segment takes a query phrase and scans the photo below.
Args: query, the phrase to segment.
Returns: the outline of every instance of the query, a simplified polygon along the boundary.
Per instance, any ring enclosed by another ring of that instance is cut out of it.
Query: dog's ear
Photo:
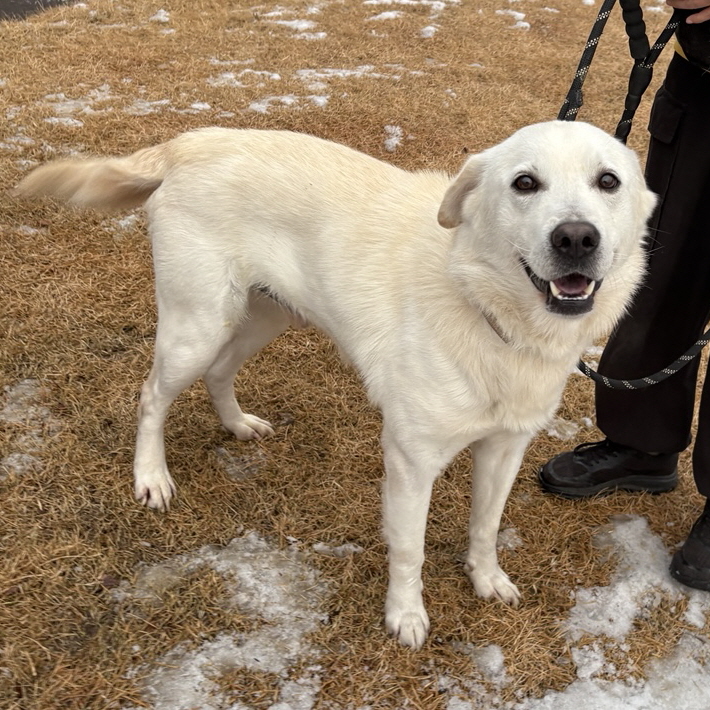
[[[438,221],[441,226],[447,228],[454,228],[461,224],[463,204],[469,193],[474,190],[480,181],[480,177],[483,167],[481,155],[474,155],[467,160],[463,167],[448,188],[445,194],[438,213]]]

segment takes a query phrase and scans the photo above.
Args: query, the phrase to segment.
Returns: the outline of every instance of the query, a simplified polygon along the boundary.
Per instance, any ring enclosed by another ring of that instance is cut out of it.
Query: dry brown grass
[[[176,646],[248,624],[213,603],[220,581],[208,576],[189,580],[168,595],[162,607],[135,611],[116,604],[109,593],[121,579],[134,579],[138,563],[151,564],[209,543],[223,544],[246,529],[278,540],[357,542],[365,551],[355,558],[315,560],[335,591],[328,604],[332,622],[313,639],[325,651],[319,707],[407,707],[443,708],[435,677],[443,668],[451,678],[469,678],[473,664],[452,642],[500,645],[512,683],[506,691],[508,700],[563,687],[575,677],[558,621],[571,606],[570,589],[607,582],[613,566],[592,548],[593,530],[618,512],[639,512],[670,547],[681,539],[698,510],[686,458],[680,490],[664,497],[620,495],[570,504],[540,494],[533,472],[548,457],[595,434],[588,430],[565,444],[542,434],[531,447],[505,513],[504,526],[514,526],[525,544],[503,555],[503,565],[522,589],[524,601],[518,610],[475,598],[455,558],[465,546],[468,489],[465,457],[460,457],[437,485],[431,515],[425,573],[433,636],[420,653],[405,650],[385,637],[381,623],[385,554],[379,527],[379,423],[352,372],[338,362],[334,347],[313,331],[286,334],[248,365],[237,387],[244,406],[279,424],[276,437],[263,443],[239,444],[221,431],[202,385],[194,386],[174,405],[168,427],[168,455],[181,494],[168,516],[146,511],[132,502],[130,474],[137,393],[149,366],[155,321],[149,248],[138,225],[121,233],[99,216],[41,205],[20,204],[4,194],[0,216],[0,388],[34,377],[45,387],[44,402],[61,425],[44,432],[43,468],[0,481],[0,707],[26,710],[113,707],[143,701],[127,670]],[[42,161],[69,151],[116,154],[131,151],[201,125],[295,129],[335,139],[406,168],[458,168],[464,152],[485,148],[526,123],[555,118],[596,10],[564,0],[557,15],[528,0],[515,4],[533,25],[529,31],[513,31],[497,0],[452,5],[436,20],[441,30],[426,42],[417,33],[430,22],[428,9],[412,10],[385,24],[366,23],[366,18],[388,7],[334,2],[316,18],[327,39],[293,40],[291,30],[268,23],[263,16],[275,6],[216,0],[170,2],[172,34],[160,34],[165,25],[147,21],[162,5],[156,0],[96,0],[88,10],[58,9],[20,23],[0,23],[3,133],[7,139],[21,131],[34,142],[0,152],[0,182],[15,185],[30,161]],[[584,118],[612,131],[619,116],[629,64],[619,19],[611,22],[588,82]],[[249,103],[269,94],[311,94],[293,72],[307,68],[364,66],[402,65],[401,79],[331,79],[328,106],[274,107],[265,115],[246,110]],[[638,667],[668,650],[684,628],[677,610],[663,604],[630,638],[628,655]],[[85,125],[71,128],[44,121],[56,113],[44,98],[53,93],[79,99],[105,83],[111,90],[101,112],[76,115]],[[282,79],[265,88],[252,78],[243,89],[210,86],[205,80],[235,67],[212,65],[210,59],[255,61],[249,67],[278,73]],[[564,397],[561,416],[576,420],[594,414],[590,383],[573,377]],[[237,456],[257,455],[263,459],[258,475],[235,484],[219,465],[218,446]],[[249,689],[254,707],[269,707],[275,679],[243,672],[221,682]],[[170,99],[172,106],[143,116],[124,113],[137,96],[147,101]],[[21,425],[0,424],[0,458],[18,447]],[[400,125],[409,136],[394,154],[383,150],[384,125]],[[648,101],[640,113],[630,144],[643,151]],[[211,104],[209,111],[180,113],[197,100]]]

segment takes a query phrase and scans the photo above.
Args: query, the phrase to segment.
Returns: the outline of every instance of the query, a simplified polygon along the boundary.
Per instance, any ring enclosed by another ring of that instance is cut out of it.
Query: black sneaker
[[[546,491],[563,497],[574,498],[588,497],[617,490],[659,493],[673,490],[678,483],[677,470],[678,454],[649,454],[606,440],[579,445],[573,450],[554,457],[540,468],[538,475],[541,486]]]
[[[710,592],[710,502],[706,502],[704,511],[693,526],[685,543],[673,556],[670,566],[671,576],[686,586]]]

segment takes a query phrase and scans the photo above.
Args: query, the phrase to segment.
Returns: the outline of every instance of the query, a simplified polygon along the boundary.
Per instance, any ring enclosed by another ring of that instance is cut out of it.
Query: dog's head
[[[463,257],[483,261],[499,273],[501,279],[520,284],[516,269],[525,273],[526,280],[549,312],[566,316],[580,315],[592,311],[595,295],[603,281],[637,251],[646,233],[646,224],[655,204],[655,196],[647,189],[636,154],[617,140],[590,124],[552,121],[525,127],[500,144],[469,158],[446,192],[438,216],[440,225],[449,228],[458,227],[455,248],[469,253]]]

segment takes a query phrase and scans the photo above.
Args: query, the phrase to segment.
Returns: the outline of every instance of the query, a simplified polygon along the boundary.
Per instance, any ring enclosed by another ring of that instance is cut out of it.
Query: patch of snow
[[[85,124],[81,120],[69,117],[63,116],[65,117],[48,117],[43,120],[46,122],[52,124],[59,125],[63,125],[69,127],[81,127]]]
[[[526,14],[509,9],[503,10],[496,10],[495,13],[499,15],[507,15],[512,17],[516,22],[510,27],[513,29],[530,29],[530,24],[524,20]]]
[[[329,97],[317,95],[304,96],[288,95],[282,96],[269,96],[254,102],[250,103],[248,108],[259,113],[267,113],[273,105],[280,105],[290,107],[301,108],[304,101],[318,107],[322,107],[327,104]]]
[[[389,6],[393,5],[409,7],[425,7],[430,9],[430,19],[435,19],[449,6],[459,4],[461,0],[364,0],[363,5],[382,5]]]
[[[161,564],[141,569],[134,584],[123,582],[112,592],[115,600],[125,604],[139,599],[159,604],[163,594],[189,576],[209,567],[224,577],[228,595],[224,603],[262,623],[249,633],[222,633],[192,649],[186,644],[179,644],[154,661],[133,669],[130,675],[137,678],[145,699],[156,710],[220,710],[247,707],[231,705],[216,681],[220,676],[239,668],[278,675],[278,697],[271,710],[307,710],[314,706],[320,687],[321,668],[316,665],[307,666],[305,673],[291,677],[292,667],[316,660],[319,651],[306,638],[328,619],[321,609],[328,593],[317,571],[308,564],[306,556],[294,548],[280,550],[254,532],[233,540],[226,547],[206,546],[192,553],[178,556]]]
[[[313,40],[321,40],[327,37],[327,32],[303,32],[295,35],[294,36],[295,39]]]
[[[229,66],[236,65],[255,64],[255,59],[237,60],[220,60],[214,57],[209,59],[209,63],[216,66]]]
[[[266,84],[260,80],[281,81],[281,76],[277,73],[261,70],[262,71],[246,68],[238,72],[224,72],[215,77],[210,77],[205,81],[210,85],[218,87],[226,86],[236,88],[242,88],[247,87],[250,83],[245,83],[244,80],[254,78],[257,80],[256,87],[262,87]]]
[[[498,533],[496,545],[498,549],[514,550],[522,546],[523,542],[515,528],[509,528],[502,530]]]
[[[684,588],[672,579],[668,571],[670,556],[660,538],[650,532],[647,521],[640,516],[619,516],[613,518],[611,525],[599,532],[595,538],[595,545],[600,548],[612,548],[619,561],[611,583],[608,587],[594,587],[587,589],[579,589],[574,593],[575,603],[564,626],[568,639],[575,641],[585,634],[602,635],[621,641],[632,629],[635,623],[659,605],[665,596],[675,600],[685,595],[691,600],[695,600],[694,615],[710,612],[710,594]]]
[[[316,27],[316,23],[310,20],[296,19],[298,20],[273,20],[271,24],[276,24],[298,32],[314,29]]]
[[[546,431],[549,436],[563,440],[568,440],[574,437],[579,432],[580,426],[575,422],[556,417],[548,427]]]
[[[377,15],[367,18],[367,21],[376,21],[396,19],[397,18],[402,17],[403,13],[400,11],[386,11]]]
[[[154,113],[167,106],[171,103],[169,99],[163,99],[150,101],[142,98],[135,98],[133,104],[125,108],[125,113],[132,115],[141,116]]]
[[[148,20],[152,22],[162,23],[166,23],[170,22],[170,13],[164,9],[160,9],[153,15]]]
[[[117,217],[111,218],[104,223],[111,232],[125,232],[130,231],[136,228],[140,221],[140,217],[135,211],[123,217]]]
[[[25,379],[14,385],[5,387],[0,410],[0,421],[16,432],[12,437],[10,445],[14,450],[0,459],[0,480],[4,480],[10,475],[21,475],[42,469],[43,465],[41,455],[46,447],[47,438],[54,436],[62,429],[61,422],[55,417],[45,403],[48,393],[37,379]]]
[[[267,456],[261,448],[255,448],[250,453],[239,455],[234,454],[223,447],[216,447],[215,450],[219,459],[224,466],[225,472],[230,479],[238,482],[247,480],[259,474],[261,466],[267,460]]]
[[[404,134],[402,129],[400,126],[392,125],[387,125],[384,127],[385,135],[384,146],[386,151],[390,152],[394,152],[401,143]]]
[[[296,70],[295,77],[303,81],[310,90],[317,91],[325,89],[330,81],[341,79],[380,79],[399,80],[404,73],[413,76],[421,76],[424,72],[413,70],[408,70],[400,64],[389,64],[383,66],[384,71],[376,71],[375,65],[361,65],[354,68],[338,68],[330,67],[318,69],[313,68]]]
[[[651,662],[645,670],[648,680],[605,680],[594,676],[607,666],[604,657],[598,653],[578,654],[575,659],[578,663],[578,679],[563,691],[550,691],[543,698],[526,700],[514,706],[514,710],[614,710],[665,710],[672,708],[687,710],[704,710],[710,706],[710,685],[707,681],[709,651],[707,642],[685,633],[670,657]]]
[[[363,548],[354,543],[347,543],[335,546],[324,543],[316,543],[311,547],[314,551],[321,555],[339,558],[346,558],[363,552]]]

